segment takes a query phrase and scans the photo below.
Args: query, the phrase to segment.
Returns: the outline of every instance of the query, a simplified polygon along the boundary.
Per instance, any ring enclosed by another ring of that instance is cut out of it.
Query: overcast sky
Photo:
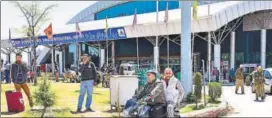
[[[51,18],[49,22],[52,22],[54,26],[54,28],[59,28],[65,25],[70,18],[71,20],[71,18],[82,10],[94,3],[96,2],[94,1],[43,1],[42,4],[43,6],[47,6],[51,4],[58,4],[58,7],[54,8],[51,12],[50,16],[49,17]],[[1,39],[8,39],[9,33],[9,28],[19,28],[26,24],[26,21],[23,16],[19,9],[17,8],[12,4],[8,1],[1,1]],[[48,25],[49,23],[45,23],[43,27],[49,26]],[[12,35],[17,35],[19,34],[15,34],[14,31],[10,30],[12,31]]]

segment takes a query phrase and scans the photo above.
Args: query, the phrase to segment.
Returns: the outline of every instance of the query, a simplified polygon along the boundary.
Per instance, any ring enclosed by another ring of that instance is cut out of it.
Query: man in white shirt
[[[171,68],[166,68],[164,72],[163,83],[166,97],[167,107],[167,116],[170,117],[174,117],[174,109],[179,107],[181,106],[179,106],[182,101],[182,100],[184,97],[185,91],[181,83],[173,74],[173,72]]]

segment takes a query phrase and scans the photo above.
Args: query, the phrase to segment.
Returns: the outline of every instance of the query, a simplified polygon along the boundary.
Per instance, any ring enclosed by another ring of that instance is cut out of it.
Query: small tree
[[[198,107],[198,102],[201,98],[202,94],[201,95],[202,87],[202,74],[198,72],[194,74],[194,85],[195,83],[194,88],[194,94],[196,98],[195,103],[196,101],[196,107]]]
[[[43,108],[42,112],[41,117],[44,117],[44,115],[46,112],[47,108],[51,107],[55,104],[56,100],[56,98],[55,91],[54,93],[51,89],[51,84],[49,80],[49,76],[47,75],[42,75],[41,82],[40,84],[39,82],[38,88],[34,93],[35,103],[36,103],[43,106]]]
[[[12,1],[12,2],[22,13],[27,23],[27,24],[23,26],[20,32],[28,36],[31,41],[33,41],[32,51],[33,51],[34,62],[32,66],[33,66],[34,76],[34,85],[37,85],[37,78],[36,73],[37,67],[36,60],[37,58],[36,53],[36,49],[37,45],[36,44],[37,36],[39,36],[39,31],[42,25],[44,25],[47,20],[48,22],[48,16],[51,10],[55,7],[57,7],[57,5],[50,5],[45,7],[41,6],[41,2],[39,1],[23,2],[17,1]]]

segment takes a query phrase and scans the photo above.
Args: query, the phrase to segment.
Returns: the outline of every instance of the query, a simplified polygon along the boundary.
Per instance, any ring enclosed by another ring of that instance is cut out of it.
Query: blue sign
[[[118,27],[120,28],[109,28],[107,34],[104,31],[104,29],[94,30],[87,31],[83,31],[80,33],[82,33],[81,37],[78,33],[74,32],[69,33],[57,34],[53,35],[53,39],[47,39],[47,36],[39,36],[37,40],[36,41],[36,45],[45,45],[56,44],[56,45],[73,43],[80,42],[102,41],[109,40],[114,40],[123,39],[127,38],[126,35],[125,31],[123,27]],[[15,47],[26,47],[33,46],[34,42],[28,38],[24,39],[23,38],[19,38],[17,39],[12,39],[10,40],[12,45]]]

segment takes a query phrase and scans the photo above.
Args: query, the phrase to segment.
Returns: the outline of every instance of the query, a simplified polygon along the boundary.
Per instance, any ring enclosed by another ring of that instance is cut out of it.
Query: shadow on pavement
[[[1,112],[1,115],[12,115],[20,113],[21,112],[16,113],[18,112]]]

